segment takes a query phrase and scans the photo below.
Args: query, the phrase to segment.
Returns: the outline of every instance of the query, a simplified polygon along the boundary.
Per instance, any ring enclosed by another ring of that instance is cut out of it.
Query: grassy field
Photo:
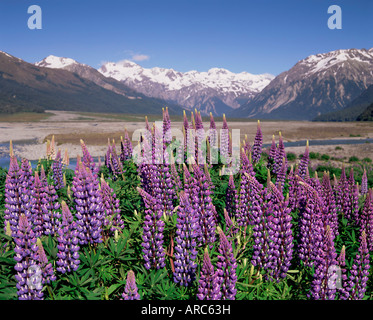
[[[0,114],[0,122],[37,122],[39,121],[48,119],[53,114],[48,112],[44,113],[24,112],[20,112],[22,113],[6,114]]]

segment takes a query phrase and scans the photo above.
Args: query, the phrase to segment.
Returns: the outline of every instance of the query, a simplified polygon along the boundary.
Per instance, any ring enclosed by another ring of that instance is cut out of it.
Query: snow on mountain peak
[[[238,73],[233,73],[228,70],[221,68],[212,68],[205,72],[200,72],[193,70],[186,72],[181,72],[171,69],[155,67],[151,68],[144,68],[134,63],[117,63],[109,62],[102,66],[99,71],[106,76],[112,77],[129,85],[132,83],[140,81],[149,81],[164,86],[166,90],[179,90],[183,88],[197,84],[205,88],[209,87],[214,89],[223,87],[228,88],[232,87],[233,83],[241,87],[242,92],[253,91],[259,91],[275,77],[269,74],[259,75],[254,75],[246,72]]]
[[[49,55],[49,56],[42,60],[42,61],[35,63],[36,66],[43,67],[53,68],[57,69],[61,69],[73,64],[77,64],[79,63],[72,59],[71,58],[59,57],[53,55]]]
[[[322,71],[340,63],[345,61],[352,60],[359,62],[372,63],[373,61],[373,48],[369,50],[363,49],[343,49],[332,51],[327,53],[311,55],[298,63],[304,65],[309,68],[309,72],[306,74],[313,74]]]

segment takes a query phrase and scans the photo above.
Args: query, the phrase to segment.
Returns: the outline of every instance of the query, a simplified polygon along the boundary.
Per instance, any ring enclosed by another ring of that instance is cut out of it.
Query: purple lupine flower
[[[35,200],[33,196],[33,185],[34,177],[30,178],[31,172],[31,168],[28,161],[26,159],[22,160],[22,165],[20,169],[16,156],[12,155],[10,160],[10,164],[4,186],[5,202],[4,221],[5,227],[9,224],[11,231],[11,235],[14,237],[17,231],[18,224],[19,215],[24,214],[28,219],[31,225],[32,223],[34,210]]]
[[[48,260],[43,247],[41,240],[38,238],[36,243],[38,247],[38,248],[37,252],[38,256],[39,267],[41,268],[42,278],[42,284],[50,284],[51,282],[56,280],[56,277],[53,270],[52,263],[48,263]]]
[[[5,224],[4,229],[5,230],[7,224],[9,223],[11,231],[11,235],[14,237],[16,235],[18,224],[19,215],[24,212],[24,207],[22,206],[21,193],[21,181],[20,170],[18,162],[16,157],[12,156],[10,159],[10,163],[8,172],[6,177],[4,189],[5,200],[4,223]]]
[[[44,187],[44,196],[42,199],[43,223],[44,234],[47,235],[49,234],[53,236],[56,234],[58,227],[60,223],[60,219],[61,215],[59,211],[60,207],[60,203],[58,201],[58,196],[55,189],[54,185],[46,183]]]
[[[118,157],[118,155],[116,151],[115,143],[114,139],[113,141],[110,149],[109,162],[109,170],[113,176],[113,180],[116,180],[118,177],[119,176],[123,174],[123,166],[121,160],[120,162],[120,157]]]
[[[224,217],[226,229],[227,236],[232,237],[236,236],[236,235],[239,231],[239,230],[235,225],[231,219],[226,209],[224,207]]]
[[[196,295],[199,300],[219,300],[221,297],[220,286],[218,274],[214,269],[214,267],[211,262],[207,248],[205,248],[202,267],[201,269],[199,282],[198,289],[198,294]]]
[[[324,212],[323,214],[326,221],[325,223],[330,226],[335,237],[339,235],[338,226],[338,219],[336,207],[336,202],[335,197],[330,181],[330,177],[329,173],[324,172],[321,187],[320,194],[322,198],[324,207]]]
[[[34,207],[33,218],[32,225],[33,223],[33,230],[35,234],[35,237],[39,238],[40,237],[44,234],[44,220],[43,216],[44,214],[43,210],[44,204],[43,199],[47,197],[48,196],[45,191],[45,189],[47,182],[45,181],[41,181],[41,180],[37,171],[36,170],[35,175],[33,187],[35,203]]]
[[[140,175],[144,189],[148,193],[157,200],[163,212],[171,214],[174,208],[173,201],[175,199],[176,195],[171,172],[171,166],[165,163],[164,155],[162,142],[163,138],[160,131],[154,124],[152,136],[144,140],[144,160],[150,161],[141,166],[141,170]],[[151,147],[149,143],[150,139],[152,143]],[[150,149],[147,148],[151,148],[151,155],[150,153]]]
[[[269,148],[268,159],[267,168],[271,170],[273,173],[273,169],[276,156],[277,149],[275,140],[275,136],[273,134],[272,136],[272,141],[270,149]]]
[[[122,294],[122,299],[120,300],[141,300],[141,298],[138,292],[138,289],[136,283],[136,278],[134,272],[131,270],[129,270],[127,274],[127,278],[125,288],[123,293]]]
[[[367,173],[365,168],[364,167],[363,176],[362,174],[361,189],[361,194],[363,195],[367,194],[369,190],[368,183]]]
[[[148,193],[152,193],[152,171],[151,171],[153,164],[152,164],[151,141],[151,134],[147,131],[143,137],[142,140],[141,151],[138,168],[138,173],[140,177],[142,189]]]
[[[220,146],[220,156],[226,159],[229,157],[229,129],[228,124],[224,113],[223,116],[223,121],[221,133]],[[226,163],[227,161],[223,162]]]
[[[301,189],[299,201],[299,209],[298,228],[299,232],[298,237],[298,246],[297,251],[299,259],[307,266],[311,267],[318,256],[322,243],[324,232],[323,205],[322,200],[314,189],[301,178],[297,175]]]
[[[250,143],[246,134],[245,135],[242,145],[242,149],[243,148],[245,153],[248,154],[250,154],[252,151],[252,147]]]
[[[42,277],[41,270],[38,264],[38,247],[36,244],[37,239],[25,214],[20,214],[18,221],[18,225],[17,232],[14,238],[15,244],[14,250],[15,254],[14,258],[16,262],[15,269],[17,273],[15,276],[17,283],[16,287],[19,300],[43,300],[42,283]]]
[[[237,205],[236,202],[238,196],[236,188],[234,182],[233,175],[230,175],[228,185],[226,192],[226,200],[225,204],[226,204],[225,208],[230,217],[234,217],[235,216],[236,206]]]
[[[238,198],[236,204],[237,204],[236,211],[236,219],[238,226],[243,227],[241,228],[246,228],[250,221],[251,220],[249,215],[250,209],[250,203],[248,195],[249,195],[249,188],[248,177],[245,175],[248,174],[254,178],[255,174],[252,165],[250,161],[247,156],[242,149],[241,151],[241,157],[240,180],[240,187],[238,191]]]
[[[195,147],[195,158],[196,162],[202,165],[204,160],[203,156],[206,152],[205,135],[201,114],[195,110],[196,111],[195,122],[196,138]]]
[[[188,145],[188,136],[189,124],[188,119],[186,115],[185,110],[183,110],[183,126],[182,131],[183,129],[184,143],[183,147],[184,149],[184,161],[187,161],[188,153],[187,155]]]
[[[143,250],[143,257],[145,261],[145,267],[147,270],[152,269],[159,269],[165,267],[165,252],[163,248],[163,237],[164,223],[161,219],[163,214],[162,210],[159,204],[156,199],[146,192],[140,188],[136,188],[144,200],[145,206],[145,213],[143,231],[143,240],[142,244]]]
[[[277,174],[276,181],[276,187],[280,190],[282,191],[284,186],[287,172],[286,161],[286,160],[284,157],[282,160],[282,164]]]
[[[163,116],[163,128],[162,126],[163,132],[162,131],[163,136],[163,151],[165,151],[168,145],[172,140],[171,127],[171,122],[168,111],[168,110],[167,106],[166,109],[162,108]]]
[[[125,129],[125,133],[124,140],[122,136],[121,139],[121,148],[120,159],[121,163],[123,163],[128,160],[132,158],[133,149],[131,140],[130,140],[127,129]]]
[[[284,199],[283,195],[270,180],[266,191],[270,193],[269,201],[263,205],[265,211],[268,228],[268,254],[267,261],[271,259],[269,266],[264,267],[269,269],[268,271],[268,277],[278,281],[282,278],[285,278],[289,269],[291,263],[293,251],[293,243],[291,210],[288,206],[288,199]]]
[[[75,175],[73,179],[72,188],[71,188],[75,202],[77,229],[79,233],[79,243],[83,245],[103,242],[102,241],[102,226],[104,217],[101,193],[100,193],[98,181],[89,168],[87,167],[78,159],[77,165],[75,171]]]
[[[86,167],[90,168],[93,174],[97,174],[99,170],[99,169],[96,165],[86,145],[82,139],[80,141],[83,155],[82,157],[82,161]]]
[[[368,183],[366,170],[364,167],[363,176],[362,174],[361,190],[361,194],[364,195],[368,193]]]
[[[176,192],[175,196],[182,188],[183,187],[182,184],[179,174],[178,170],[176,167],[175,163],[172,163],[170,166],[171,173],[172,179],[172,183],[174,187]]]
[[[215,230],[217,221],[215,216],[216,212],[215,208],[212,202],[211,195],[212,193],[211,188],[206,176],[197,164],[193,164],[194,177],[196,178],[197,184],[199,187],[199,202],[200,206],[198,210],[199,212],[199,217],[200,232],[198,238],[199,243],[204,245],[209,244],[211,247],[215,240]]]
[[[152,163],[156,165],[160,164],[164,164],[164,159],[163,142],[163,138],[162,133],[159,129],[155,124],[153,124],[152,137]]]
[[[336,295],[336,286],[331,285],[331,279],[334,275],[336,271],[337,264],[337,256],[336,251],[334,245],[334,236],[332,230],[328,224],[324,237],[323,245],[320,247],[319,254],[315,260],[314,264],[315,268],[315,271],[313,275],[313,280],[311,286],[310,297],[315,300],[334,300]]]
[[[63,176],[62,166],[63,167],[61,156],[61,152],[60,149],[59,149],[52,165],[52,178],[54,182],[55,189],[58,190],[64,187]]]
[[[32,169],[30,163],[27,159],[22,159],[21,163],[20,174],[20,181],[22,188],[30,190],[32,187],[33,182],[34,178],[32,174]]]
[[[237,280],[236,271],[237,266],[235,257],[234,256],[232,246],[226,237],[222,229],[218,228],[220,242],[219,243],[218,252],[219,252],[217,265],[217,269],[218,279],[221,289],[221,300],[234,300],[237,291],[235,285]]]
[[[343,213],[348,220],[357,224],[359,223],[359,188],[357,184],[355,184],[354,173],[353,168],[351,168],[347,184],[348,189],[344,191],[344,201],[342,207]]]
[[[309,144],[308,140],[307,140],[305,152],[304,152],[303,156],[300,161],[299,166],[299,173],[298,173],[301,178],[304,179],[306,174],[306,169],[308,168],[309,162]]]
[[[273,169],[273,173],[278,174],[279,170],[280,171],[282,164],[283,158],[285,158],[286,164],[286,168],[287,166],[287,160],[283,138],[281,132],[279,132],[279,143],[276,152],[274,164]]]
[[[64,156],[62,160],[62,164],[66,166],[67,168],[69,165],[69,161],[70,163],[69,158],[68,151],[66,148],[65,151]]]
[[[195,279],[195,273],[197,266],[195,261],[197,254],[196,246],[197,248],[196,238],[198,234],[198,217],[195,211],[189,202],[188,195],[183,192],[180,195],[180,204],[177,211],[176,236],[175,237],[175,260],[174,264],[175,268],[174,274],[174,282],[184,286],[190,286]]]
[[[77,271],[80,263],[79,252],[80,248],[78,244],[79,241],[78,236],[77,225],[75,221],[73,221],[73,216],[65,201],[62,201],[62,222],[59,227],[57,232],[58,236],[57,239],[58,243],[57,247],[59,251],[58,250],[57,256],[58,260],[56,262],[57,266],[56,270],[62,273]]]
[[[111,147],[110,139],[108,137],[108,144],[106,153],[104,158],[105,162],[105,166],[110,170],[111,165],[110,163]]]
[[[119,200],[116,196],[112,189],[104,179],[105,178],[101,177],[101,192],[102,202],[104,213],[104,221],[103,225],[109,229],[111,235],[114,235],[115,230],[122,232],[124,227],[124,223],[121,217],[120,213]]]
[[[253,238],[254,242],[253,247],[253,253],[251,259],[252,265],[262,270],[266,271],[266,279],[269,279],[267,274],[272,267],[273,260],[271,247],[274,245],[270,240],[269,235],[274,232],[270,230],[271,222],[271,218],[267,220],[272,214],[273,206],[269,201],[271,198],[271,186],[269,185],[266,189],[262,190],[262,185],[257,182],[256,179],[247,175],[249,179],[250,187],[250,198],[251,206],[250,211],[251,223],[253,227]]]
[[[336,278],[336,284],[340,284],[337,287],[337,291],[339,296],[339,300],[347,300],[349,295],[348,289],[347,291],[346,288],[348,284],[347,281],[347,277],[346,273],[347,273],[346,267],[346,263],[345,258],[346,260],[345,249],[345,245],[343,245],[341,249],[340,254],[337,259],[338,265],[341,271],[341,277],[340,279]]]
[[[369,191],[365,198],[359,221],[360,232],[364,231],[365,229],[366,234],[366,238],[368,249],[369,251],[373,251],[373,191],[369,189]]]
[[[155,190],[157,191],[155,195],[156,199],[158,200],[162,207],[162,209],[166,214],[171,215],[174,208],[173,201],[175,197],[176,193],[174,188],[173,179],[171,172],[171,165],[160,164],[162,165],[156,165],[158,170],[156,171],[159,177],[159,189]]]
[[[299,202],[300,190],[300,186],[299,186],[297,177],[298,173],[298,167],[296,164],[295,171],[293,165],[291,165],[290,172],[288,176],[288,182],[289,202],[289,207],[293,212],[298,206]]]
[[[258,119],[257,130],[256,135],[254,141],[252,156],[252,160],[254,164],[259,162],[261,155],[262,151],[263,137],[260,124],[260,122]]]
[[[349,292],[349,300],[363,300],[366,289],[369,275],[370,266],[369,262],[370,258],[369,252],[367,247],[366,234],[363,229],[361,236],[361,243],[353,263],[352,268],[350,271],[350,275],[347,288]]]
[[[212,148],[217,148],[218,144],[218,136],[216,126],[216,122],[215,124],[214,118],[211,112],[210,113],[210,123],[208,141],[211,149]],[[218,160],[216,159],[209,159],[209,163],[213,162],[211,160]]]
[[[188,196],[190,205],[192,206],[198,219],[199,223],[201,219],[201,211],[200,209],[202,205],[202,200],[200,197],[200,185],[197,181],[196,177],[191,175],[186,165],[184,163],[183,166],[183,171],[184,187],[184,191],[187,196]],[[199,240],[202,236],[201,225],[202,224],[198,223],[196,232],[199,238]]]

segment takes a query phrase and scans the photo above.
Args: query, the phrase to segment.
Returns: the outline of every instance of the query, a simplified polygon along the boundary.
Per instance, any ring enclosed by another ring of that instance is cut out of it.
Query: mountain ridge
[[[373,83],[373,48],[371,49],[342,49],[315,55],[311,55],[299,61],[290,69],[281,73],[252,100],[227,115],[233,117],[253,117],[269,119],[311,120],[320,114],[343,109],[350,102],[357,97]]]
[[[47,109],[58,110],[65,110],[122,113],[140,113],[144,112],[151,113],[158,113],[160,108],[165,106],[165,102],[157,99],[152,99],[142,95],[137,97],[131,98],[128,96],[121,95],[96,84],[96,83],[67,70],[42,67],[31,64],[9,54],[4,52],[0,52],[0,112],[7,113],[11,113],[19,111],[31,111],[42,112]],[[170,114],[176,113],[181,115],[182,109],[177,106],[169,105]]]
[[[206,115],[211,112],[215,115],[220,115],[240,106],[243,101],[247,101],[251,99],[267,85],[274,77],[273,75],[266,73],[259,75],[254,75],[247,72],[235,73],[223,68],[212,68],[205,72],[201,72],[194,70],[186,72],[181,72],[171,69],[156,67],[148,69],[142,67],[134,62],[127,60],[123,60],[119,62],[108,62],[102,65],[97,71],[107,78],[112,78],[122,83],[133,90],[149,97],[161,99],[171,103],[178,104],[189,110],[197,109]],[[35,65],[53,68],[61,68],[75,72],[77,68],[86,68],[90,67],[80,63],[70,58],[58,57],[50,55],[41,61],[35,63]]]

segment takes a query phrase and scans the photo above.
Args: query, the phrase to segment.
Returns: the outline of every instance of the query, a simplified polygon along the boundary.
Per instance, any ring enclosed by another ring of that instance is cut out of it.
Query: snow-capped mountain
[[[39,67],[45,67],[55,69],[63,69],[77,74],[83,78],[87,79],[108,90],[113,91],[118,94],[123,95],[131,99],[141,99],[143,95],[130,88],[122,83],[111,78],[106,77],[92,67],[88,65],[80,63],[70,58],[59,57],[52,55],[50,55],[40,62],[36,62],[35,65]]]
[[[125,60],[117,63],[107,62],[97,70],[107,77],[111,77],[122,82],[131,88],[148,96],[155,97],[174,102],[188,109],[192,109],[196,108],[206,115],[210,112],[216,115],[220,115],[231,110],[231,108],[238,108],[241,104],[250,100],[271,82],[274,76],[269,74],[254,75],[246,72],[234,73],[222,68],[213,68],[205,72],[191,71],[185,72],[181,72],[170,69],[154,67],[148,69],[128,60]]]
[[[321,114],[341,109],[358,96],[373,83],[373,48],[371,49],[351,49],[331,51],[327,53],[312,55],[300,61],[289,70],[280,74],[252,100],[230,113],[230,117],[248,117],[282,119],[312,119]]]
[[[166,101],[159,99],[150,97],[130,88],[122,82],[110,77],[105,76],[92,67],[88,65],[80,63],[72,59],[50,55],[41,61],[34,64],[39,68],[62,69],[78,75],[80,77],[96,84],[106,90],[112,91],[117,94],[122,96],[134,102],[134,105],[142,105],[142,108],[147,109],[151,112],[155,106],[166,106]],[[181,107],[174,104],[168,104],[171,113],[181,113]],[[136,112],[140,112],[140,107],[133,111]]]
[[[49,55],[49,56],[42,60],[42,61],[35,63],[35,65],[41,67],[45,67],[57,69],[66,69],[70,67],[78,65],[86,66],[88,66],[83,64],[79,63],[71,58],[59,57],[53,55]]]
[[[101,66],[98,70],[103,77],[99,77],[94,68],[77,62],[72,59],[50,55],[41,61],[36,63],[35,66],[67,70],[75,73],[119,94],[123,94],[122,89],[112,85],[108,79],[114,79],[120,82],[126,87],[132,89],[132,94],[139,93],[149,97],[161,99],[181,106],[189,110],[198,109],[204,114],[211,112],[215,115],[221,115],[237,108],[251,99],[270,83],[274,76],[269,74],[254,75],[246,72],[234,73],[222,68],[213,68],[205,72],[191,71],[183,73],[170,69],[156,67],[148,69],[128,60],[115,63],[110,61]]]

